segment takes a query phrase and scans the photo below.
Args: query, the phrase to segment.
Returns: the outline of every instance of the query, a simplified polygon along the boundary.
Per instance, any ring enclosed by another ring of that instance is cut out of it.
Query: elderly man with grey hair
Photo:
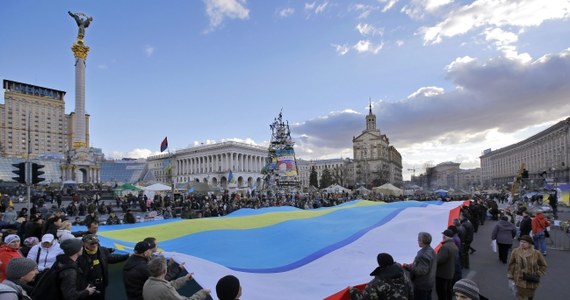
[[[437,265],[437,260],[435,250],[430,246],[432,239],[431,233],[423,232],[418,232],[418,245],[420,249],[417,253],[413,263],[409,265],[404,264],[403,267],[410,272],[414,289],[414,299],[419,300],[427,300],[431,299],[432,290],[435,284]]]
[[[205,300],[210,293],[210,289],[202,289],[189,297],[182,296],[176,290],[180,288],[187,282],[192,279],[193,273],[186,275],[170,282],[164,279],[167,272],[167,264],[166,259],[162,256],[158,256],[148,261],[148,268],[150,275],[143,287],[143,299],[150,299],[162,300],[177,299],[200,300]]]

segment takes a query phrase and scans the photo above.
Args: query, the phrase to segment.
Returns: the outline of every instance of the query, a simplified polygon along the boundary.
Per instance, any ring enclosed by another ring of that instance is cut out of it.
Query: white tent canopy
[[[145,195],[150,199],[154,199],[155,194],[158,193],[163,192],[170,191],[173,189],[169,186],[161,183],[156,183],[149,186],[143,188],[144,194]]]
[[[144,191],[170,191],[172,188],[170,186],[162,184],[163,183],[156,183],[149,186],[143,188]]]
[[[356,191],[360,192],[360,194],[364,194],[365,195],[370,193],[372,191],[368,189],[363,186],[360,187],[355,190]]]
[[[337,184],[333,184],[328,187],[323,189],[323,191],[330,193],[339,193],[350,192],[350,190],[343,187]]]
[[[399,196],[403,194],[403,191],[397,187],[389,183],[387,183],[377,187],[372,188],[375,193],[381,193],[387,195],[394,195]]]

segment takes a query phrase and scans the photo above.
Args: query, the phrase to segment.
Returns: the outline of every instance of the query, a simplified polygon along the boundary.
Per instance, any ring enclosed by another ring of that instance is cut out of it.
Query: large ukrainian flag
[[[376,257],[379,252],[389,252],[397,262],[412,262],[418,249],[417,233],[421,231],[430,232],[434,238],[433,247],[441,240],[441,232],[448,227],[450,215],[457,214],[457,208],[462,202],[443,203],[410,201],[389,203],[356,200],[334,207],[311,210],[305,210],[289,207],[279,207],[259,209],[242,209],[224,217],[184,220],[178,219],[128,225],[101,226],[99,234],[102,244],[130,252],[136,243],[149,236],[157,238],[161,249],[169,256],[180,262],[186,262],[185,266],[201,286],[212,289],[214,295],[217,279],[229,274],[237,276],[241,281],[244,299],[311,299],[322,299],[346,287],[370,281],[369,273],[377,266]]]

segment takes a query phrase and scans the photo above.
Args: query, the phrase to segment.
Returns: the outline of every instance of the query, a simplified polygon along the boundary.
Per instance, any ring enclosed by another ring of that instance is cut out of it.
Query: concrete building
[[[368,188],[381,185],[385,183],[390,183],[398,187],[402,186],[402,159],[401,155],[394,146],[390,145],[388,137],[376,128],[376,117],[372,112],[372,106],[370,105],[369,113],[366,117],[366,127],[361,134],[353,138],[353,153],[355,168],[355,175],[356,185],[363,185]]]
[[[551,181],[560,183],[569,181],[570,141],[570,118],[561,121],[547,129],[532,136],[520,142],[494,151],[486,150],[480,158],[481,162],[482,181],[484,186],[500,186],[507,187],[518,173],[523,164],[528,171],[530,180],[542,180],[546,179]]]
[[[152,156],[147,159],[149,171],[153,172],[155,180],[167,184],[171,184],[171,178],[174,184],[193,182],[205,182],[211,186],[225,189],[229,187],[240,188],[252,188],[261,187],[263,178],[262,171],[266,164],[268,156],[268,148],[232,141],[207,145],[202,145],[185,149],[179,150],[172,154],[164,154]],[[232,180],[230,181],[229,174],[232,170]],[[168,167],[170,161],[172,166]]]
[[[474,169],[460,169],[457,176],[458,188],[468,192],[477,190],[478,187],[481,187],[482,183],[481,176],[481,168],[476,168]]]
[[[443,189],[456,188],[458,187],[458,176],[460,169],[460,163],[456,163],[449,161],[438,164],[434,167],[428,173],[432,172],[431,187],[436,189],[443,188]]]
[[[351,159],[347,159],[338,158],[336,159],[310,160],[297,159],[297,164],[301,186],[305,189],[309,188],[310,182],[310,174],[313,167],[317,173],[317,178],[320,184],[320,182],[323,170],[328,169],[335,180],[336,178],[337,184],[346,187],[354,184],[354,174],[351,165],[353,164]]]
[[[31,159],[43,153],[65,152],[72,143],[72,133],[73,129],[72,122],[75,116],[65,114],[65,91],[64,91],[3,79],[4,104],[0,104],[0,154],[5,157],[27,158],[29,152]],[[89,140],[89,115],[85,114],[84,118],[85,128],[84,136]]]

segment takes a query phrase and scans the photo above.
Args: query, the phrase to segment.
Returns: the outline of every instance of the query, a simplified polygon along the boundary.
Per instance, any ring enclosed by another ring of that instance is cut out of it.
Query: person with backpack
[[[40,243],[32,247],[28,253],[27,258],[34,260],[38,265],[38,269],[41,273],[45,271],[50,268],[55,263],[57,255],[62,254],[63,252],[60,247],[59,244],[51,233],[44,234]]]
[[[90,285],[84,287],[83,275],[76,262],[83,252],[83,242],[79,239],[67,239],[60,244],[60,248],[63,250],[63,254],[58,255],[54,264],[42,277],[37,283],[32,295],[32,299],[45,300],[72,300],[83,299],[97,292],[96,288]]]
[[[26,258],[13,258],[8,264],[6,271],[6,275],[7,279],[2,282],[4,288],[0,288],[0,299],[10,299],[10,297],[3,297],[4,294],[13,294],[10,290],[5,287],[6,286],[12,289],[15,297],[14,299],[31,299],[30,295],[34,287],[29,286],[29,283],[32,282],[38,273],[37,265],[33,260]]]

